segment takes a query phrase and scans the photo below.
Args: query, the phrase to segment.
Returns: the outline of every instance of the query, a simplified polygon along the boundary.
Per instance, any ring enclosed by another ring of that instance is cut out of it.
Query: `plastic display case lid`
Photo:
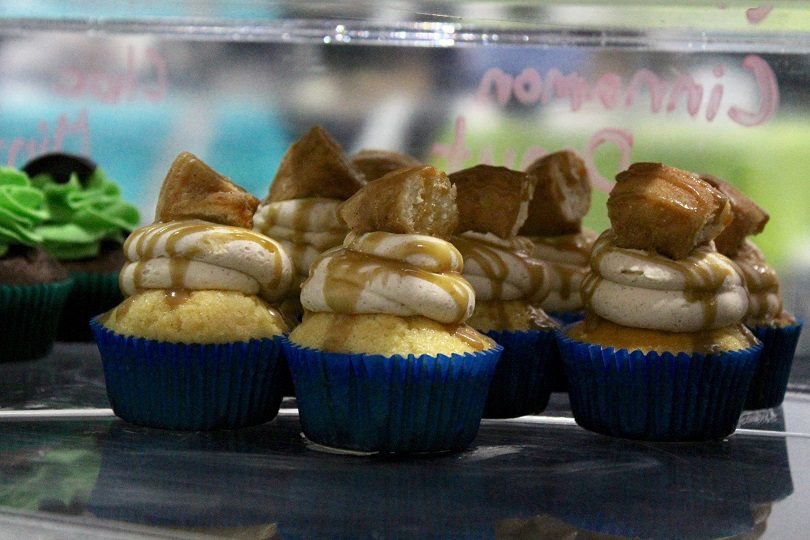
[[[441,47],[464,46],[549,46],[612,47],[683,51],[685,45],[696,52],[715,51],[810,52],[810,12],[799,2],[774,2],[757,6],[741,1],[693,2],[627,0],[614,2],[550,0],[539,2],[517,1],[407,1],[355,2],[347,0],[324,2],[208,0],[194,1],[187,0],[116,2],[89,0],[31,2],[13,0],[0,6],[0,33],[21,35],[33,31],[93,32],[99,34],[148,34],[200,40],[239,41],[352,43]]]

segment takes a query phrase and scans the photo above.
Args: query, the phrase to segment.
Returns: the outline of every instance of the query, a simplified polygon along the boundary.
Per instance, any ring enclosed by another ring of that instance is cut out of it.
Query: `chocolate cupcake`
[[[34,228],[42,239],[44,249],[63,264],[70,273],[74,283],[59,324],[57,339],[63,341],[92,341],[92,336],[88,324],[90,317],[111,309],[123,299],[118,288],[118,273],[124,262],[121,246],[127,235],[137,226],[139,218],[137,209],[121,199],[120,190],[94,162],[84,157],[60,153],[51,153],[35,158],[23,167],[31,178],[32,184],[43,191],[49,217]]]
[[[37,225],[49,217],[43,192],[33,186],[24,172],[9,168],[0,168],[0,326],[3,330],[0,340],[0,361],[26,360],[43,356],[49,352],[53,343],[60,314],[72,282],[66,269],[41,248],[42,238],[35,230]]]

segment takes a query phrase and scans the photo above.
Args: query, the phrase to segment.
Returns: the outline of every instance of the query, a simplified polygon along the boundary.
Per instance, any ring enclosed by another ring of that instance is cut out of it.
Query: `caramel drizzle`
[[[438,287],[451,297],[458,309],[453,319],[463,320],[466,314],[466,308],[470,300],[469,290],[464,286],[465,282],[459,279],[459,275],[453,272],[443,273],[429,272],[415,266],[369,254],[342,248],[328,253],[329,261],[325,270],[324,290],[326,303],[333,312],[349,314],[356,313],[360,296],[365,287],[375,280],[381,277],[386,281],[395,275],[401,279],[408,277],[428,282]]]
[[[749,291],[750,302],[747,315],[749,319],[761,320],[769,317],[777,317],[783,310],[783,302],[780,292],[780,285],[775,271],[765,261],[758,249],[751,244],[746,244],[734,261],[739,267]],[[774,306],[771,310],[767,298],[772,294],[776,301]]]
[[[501,252],[508,251],[523,266],[529,278],[529,287],[523,296],[537,302],[541,302],[543,298],[534,298],[535,294],[540,290],[544,282],[545,272],[544,263],[521,251],[513,250],[477,239],[461,237],[454,237],[453,242],[463,255],[465,260],[471,260],[476,262],[490,282],[493,289],[491,298],[496,299],[501,298],[503,291],[503,284],[509,279],[509,266],[503,259]]]
[[[421,265],[423,269],[433,272],[460,272],[463,268],[462,258],[460,253],[454,258],[453,250],[449,248],[445,241],[438,240],[434,241],[425,238],[395,243],[385,250],[385,254],[377,253],[376,256],[383,258],[395,259],[404,263],[417,256],[429,258],[432,262],[428,264]],[[372,232],[356,237],[350,235],[346,243],[348,249],[373,255],[382,244],[391,238],[392,234],[385,232]]]
[[[735,272],[735,264],[726,267],[704,260],[701,265],[692,256],[679,260],[672,260],[658,254],[633,250],[621,250],[640,262],[666,267],[683,278],[685,284],[683,292],[689,302],[698,303],[703,307],[704,327],[709,328],[714,324],[717,316],[717,293],[727,277]],[[592,299],[596,289],[603,279],[599,273],[602,260],[610,250],[615,249],[613,243],[615,236],[609,229],[598,238],[593,247],[590,262],[590,271],[583,281],[581,290],[585,306],[592,311]]]

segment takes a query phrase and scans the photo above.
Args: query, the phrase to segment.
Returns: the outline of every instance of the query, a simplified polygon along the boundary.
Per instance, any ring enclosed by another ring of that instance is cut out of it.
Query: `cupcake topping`
[[[531,256],[545,263],[549,291],[542,301],[541,308],[553,312],[573,312],[581,310],[584,305],[581,294],[581,284],[588,271],[588,261],[593,244],[596,238],[596,234],[589,230],[584,229],[578,233],[555,236],[532,236],[527,238],[532,241],[534,248]]]
[[[198,219],[220,224],[251,229],[254,214],[259,203],[257,198],[215,171],[201,160],[189,152],[182,152],[173,162],[162,186],[156,210],[156,221],[165,222],[175,220]]]
[[[419,315],[444,323],[459,323],[469,318],[474,307],[474,291],[468,282],[461,277],[462,257],[450,242],[424,235],[375,232],[359,234],[350,233],[342,248],[329,251],[314,263],[301,294],[301,302],[308,311],[329,311],[337,313],[382,313],[401,316]]]
[[[381,313],[402,316],[420,315],[447,324],[459,324],[469,318],[474,308],[474,293],[472,287],[460,274],[463,268],[462,257],[452,244],[435,236],[449,233],[457,222],[455,191],[444,174],[430,166],[396,171],[370,183],[342,205],[338,213],[353,228],[341,247],[326,252],[312,264],[309,280],[303,284],[301,302],[308,311],[353,314]]]
[[[534,195],[529,203],[528,216],[520,231],[524,236],[556,236],[580,233],[582,220],[589,210],[591,199],[591,184],[584,161],[574,152],[566,150],[547,155],[537,160],[528,167],[526,171],[529,176],[535,179]]]
[[[120,246],[128,233],[138,227],[139,215],[137,209],[123,200],[118,186],[106,177],[105,172],[89,159],[83,157],[57,153],[43,155],[29,162],[24,168],[31,176],[31,183],[44,192],[50,217],[35,228],[43,240],[43,247],[52,255],[61,261],[77,261],[81,263],[88,259],[94,259],[113,249],[120,253]]]
[[[8,167],[0,167],[0,256],[6,255],[10,245],[35,246],[42,241],[41,236],[35,232],[35,226],[49,217],[49,213],[44,205],[45,198],[43,193],[33,186],[25,173]]]
[[[727,196],[731,205],[733,216],[732,223],[714,240],[718,251],[731,258],[739,267],[743,274],[749,293],[749,308],[745,322],[750,326],[768,325],[776,322],[792,324],[796,319],[784,310],[777,273],[767,263],[762,253],[746,236],[761,233],[769,219],[769,215],[744,194],[729,183],[712,176],[704,175],[703,178]]]
[[[726,196],[693,173],[656,163],[635,163],[627,170],[618,174],[607,203],[608,213],[618,247],[654,251],[674,259],[684,258],[696,247],[706,244],[715,238],[730,222],[732,218],[730,205]]]
[[[265,236],[246,229],[197,220],[184,220],[164,223],[156,223],[136,230],[125,242],[124,251],[128,262],[121,271],[119,279],[122,292],[129,296],[143,289],[231,290],[257,295],[270,302],[277,300],[285,295],[292,279],[292,264],[278,243]]]
[[[118,279],[123,293],[129,296],[145,289],[190,290],[230,290],[257,295],[270,302],[281,299],[292,284],[293,264],[279,243],[250,229],[258,200],[211,169],[191,154],[181,153],[173,165],[161,190],[157,214],[160,221],[134,231],[123,245],[127,261]]]
[[[458,232],[472,231],[482,233],[491,233],[501,238],[511,238],[517,235],[527,216],[529,202],[532,197],[536,180],[523,172],[487,165],[480,165],[459,171],[450,175],[450,179],[458,190],[458,203],[459,219]]]
[[[739,190],[727,182],[710,175],[702,175],[701,178],[723,193],[729,200],[733,216],[730,223],[715,239],[715,244],[718,251],[727,256],[733,258],[737,256],[737,252],[742,248],[747,236],[761,233],[769,219],[769,215]]]
[[[593,232],[582,229],[582,220],[589,209],[591,200],[591,184],[584,161],[573,151],[566,150],[547,155],[537,160],[527,168],[527,174],[536,180],[534,194],[529,204],[527,219],[519,231],[534,243],[533,257],[545,262],[550,290],[541,303],[542,308],[554,312],[579,312],[583,307],[580,291],[582,281],[587,271],[587,263],[591,247],[596,236]]]
[[[594,245],[590,262],[591,271],[583,282],[582,291],[587,309],[603,318],[624,326],[678,332],[695,332],[736,324],[744,317],[748,306],[748,300],[742,275],[735,264],[708,245],[694,249],[688,257],[678,260],[646,251],[618,247],[615,232],[609,229],[598,238]]]
[[[54,182],[62,184],[69,182],[74,175],[83,187],[97,169],[97,164],[87,157],[64,153],[48,153],[33,159],[24,165],[22,169],[31,178],[41,175],[48,175]]]
[[[422,166],[396,170],[374,181],[340,206],[339,215],[351,230],[358,233],[380,231],[402,234],[420,234],[434,236],[441,238],[449,238],[458,224],[458,208],[456,204],[456,189],[451,183],[446,174],[430,166]]]
[[[767,264],[761,251],[751,242],[746,240],[738,250],[734,261],[739,267],[744,277],[749,293],[749,307],[746,321],[755,327],[759,322],[775,320],[783,314],[783,301],[780,293],[778,277],[774,269]]]
[[[343,154],[341,147],[322,127],[315,126],[289,148],[285,154],[270,187],[269,194],[265,202],[273,202],[312,197],[320,197],[346,200],[365,184],[362,176]]]
[[[262,204],[254,216],[254,229],[280,242],[292,258],[298,273],[306,277],[310,266],[317,256],[327,249],[338,246],[343,242],[348,230],[338,217],[337,210],[342,201],[336,199],[316,198],[306,198]]]
[[[491,233],[485,234],[469,231],[453,238],[453,243],[464,256],[464,276],[474,287],[477,299],[485,301],[526,299],[533,302],[539,302],[549,291],[548,282],[544,263],[532,257],[533,246],[530,240],[522,237],[514,237],[510,239],[502,239]]]
[[[540,302],[548,292],[544,264],[531,256],[533,246],[528,239],[515,236],[526,218],[526,213],[533,190],[533,181],[524,173],[500,167],[480,165],[454,174],[449,177],[456,182],[460,218],[458,232],[453,241],[463,255],[465,262],[464,276],[474,285],[477,298],[484,301],[525,299],[532,302]]]

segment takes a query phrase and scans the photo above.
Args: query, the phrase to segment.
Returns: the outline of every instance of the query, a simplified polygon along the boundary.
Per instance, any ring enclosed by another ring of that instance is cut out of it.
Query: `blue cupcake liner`
[[[620,350],[576,341],[568,337],[563,330],[557,330],[557,337],[569,384],[569,397],[574,418],[583,428],[610,436],[653,441],[702,441],[725,437],[735,430],[762,347],[761,343],[744,350],[709,354],[663,353]]]
[[[282,397],[278,382],[279,360],[282,348],[278,337],[219,344],[193,344],[171,343],[120,335],[106,328],[95,318],[90,322],[102,359],[108,398],[116,415],[133,424],[175,430],[195,430],[232,429],[259,424],[272,420],[277,415]]]
[[[307,439],[329,447],[366,452],[419,453],[459,450],[469,445],[477,434],[489,386],[502,350],[500,346],[475,354],[453,355],[391,356],[331,353],[298,346],[285,337],[282,341],[294,383],[301,424]]]
[[[568,393],[568,384],[564,368],[561,357],[558,354],[557,361],[550,363],[548,375],[551,392]],[[549,312],[548,314],[564,326],[583,320],[584,316],[584,311],[580,311],[571,312]]]
[[[744,408],[750,410],[777,407],[783,402],[796,349],[803,324],[800,319],[794,325],[779,327],[760,326],[750,328],[753,333],[763,344],[763,350],[749,389]]]
[[[548,404],[551,391],[548,376],[549,365],[561,362],[553,330],[529,330],[525,331],[490,331],[485,333],[504,348],[496,367],[483,413],[483,418],[512,418],[542,412]]]

